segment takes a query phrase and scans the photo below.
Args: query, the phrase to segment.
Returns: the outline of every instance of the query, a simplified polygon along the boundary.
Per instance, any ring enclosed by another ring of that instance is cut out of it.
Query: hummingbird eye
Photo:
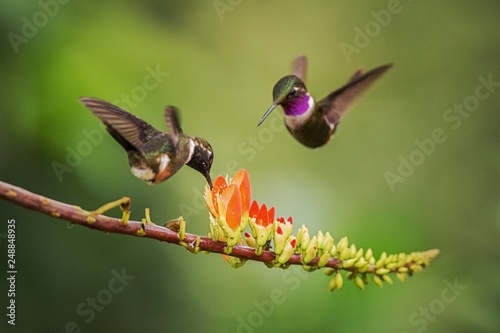
[[[293,97],[295,94],[297,90],[296,88],[292,88],[292,89],[288,95],[288,97]]]

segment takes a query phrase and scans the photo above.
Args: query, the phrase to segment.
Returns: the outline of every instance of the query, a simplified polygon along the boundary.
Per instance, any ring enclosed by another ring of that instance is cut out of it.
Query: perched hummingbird
[[[108,102],[90,97],[81,97],[80,101],[96,116],[103,122],[110,135],[127,151],[131,172],[137,177],[152,185],[161,183],[173,175],[185,164],[198,171],[205,177],[211,189],[212,183],[210,176],[210,171],[213,160],[213,151],[210,145],[205,139],[198,137],[191,137],[184,134],[180,126],[177,107],[169,106],[165,107],[164,116],[168,130],[164,132],[159,131],[146,122],[132,114]]]
[[[393,64],[388,64],[374,69],[365,73],[360,69],[353,75],[345,85],[334,91],[318,102],[310,95],[305,85],[307,66],[307,58],[299,55],[294,62],[294,75],[289,75],[282,78],[276,83],[273,89],[273,103],[260,120],[258,126],[262,123],[269,114],[280,104],[285,112],[285,124],[290,133],[300,142],[307,147],[316,148],[326,144],[335,132],[343,115],[347,112],[356,100],[372,83],[386,72]]]

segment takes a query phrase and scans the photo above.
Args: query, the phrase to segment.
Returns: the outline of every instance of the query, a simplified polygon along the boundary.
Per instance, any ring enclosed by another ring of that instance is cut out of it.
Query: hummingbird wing
[[[307,57],[304,55],[300,55],[294,59],[293,66],[293,74],[298,77],[305,83],[306,83],[307,71]]]
[[[88,97],[80,97],[80,101],[96,116],[101,120],[112,137],[126,150],[139,150],[143,144],[149,140],[153,136],[159,133],[156,129],[141,119],[130,113],[110,103],[99,99]]]
[[[345,85],[331,93],[322,100],[318,102],[317,108],[323,112],[323,114],[330,126],[337,124],[345,113],[351,108],[354,103],[371,84],[393,66],[393,64],[388,64],[374,69],[364,74],[361,70],[358,70]]]
[[[172,139],[173,145],[176,147],[178,143],[179,139],[179,138],[183,133],[180,123],[178,115],[178,111],[179,111],[176,107],[172,106],[167,106],[165,109],[164,114],[164,118],[167,125],[167,131]]]
[[[351,77],[348,81],[347,83],[349,83],[353,81],[354,81],[362,76],[364,72],[363,69],[358,69]]]

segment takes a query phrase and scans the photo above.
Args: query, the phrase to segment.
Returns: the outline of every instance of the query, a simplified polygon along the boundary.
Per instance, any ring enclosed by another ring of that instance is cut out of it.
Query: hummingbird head
[[[273,103],[260,120],[258,124],[259,126],[265,119],[278,105],[282,106],[286,115],[293,116],[302,114],[312,108],[314,104],[314,102],[307,89],[303,81],[298,77],[294,75],[289,75],[280,79],[275,85],[273,89]]]
[[[214,156],[213,151],[211,146],[205,139],[198,137],[191,137],[190,140],[191,152],[189,161],[186,164],[199,172],[205,177],[209,185],[210,189],[212,189],[212,183],[210,175],[210,171],[212,164]]]

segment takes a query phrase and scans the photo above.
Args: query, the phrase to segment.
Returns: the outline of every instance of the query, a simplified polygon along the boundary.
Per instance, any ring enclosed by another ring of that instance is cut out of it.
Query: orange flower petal
[[[209,188],[207,185],[205,188],[204,197],[206,205],[213,217],[217,218],[218,217],[218,213],[217,204],[214,197],[213,193]]]
[[[218,176],[213,183],[213,188],[211,192],[212,206],[213,207],[216,214],[211,213],[216,217],[220,216],[219,215],[219,210],[218,199],[220,195],[227,187],[228,186],[225,178],[221,176]]]
[[[228,187],[228,185],[225,178],[221,176],[218,176],[213,183],[213,188],[212,193],[220,193]]]
[[[273,206],[270,210],[269,208],[268,215],[268,224],[270,224],[274,222],[275,210],[275,209]]]
[[[236,230],[240,226],[242,217],[242,210],[241,199],[238,187],[234,184],[230,184],[223,192],[221,198],[225,208],[226,208],[225,215],[225,219],[227,223],[231,229]]]
[[[267,226],[268,224],[268,215],[267,206],[264,204],[263,204],[260,209],[256,219],[256,224],[263,226]]]
[[[242,204],[242,208],[243,212],[248,212],[250,206],[251,198],[251,186],[248,173],[246,169],[242,169],[237,172],[232,179],[232,183],[237,185],[240,191]]]
[[[252,218],[256,218],[259,211],[259,206],[257,202],[257,201],[254,200],[251,205],[249,211],[249,216]]]

